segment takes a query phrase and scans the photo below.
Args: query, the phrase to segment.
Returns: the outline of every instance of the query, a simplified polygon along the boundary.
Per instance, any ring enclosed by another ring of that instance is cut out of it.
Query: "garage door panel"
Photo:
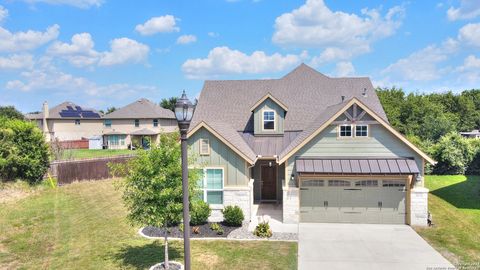
[[[300,212],[300,216],[301,222],[315,222],[368,223],[405,224],[406,212],[405,202],[406,192],[403,180],[388,181],[376,180],[364,180],[367,178],[360,178],[355,180],[333,180],[311,181],[305,186],[301,183]]]

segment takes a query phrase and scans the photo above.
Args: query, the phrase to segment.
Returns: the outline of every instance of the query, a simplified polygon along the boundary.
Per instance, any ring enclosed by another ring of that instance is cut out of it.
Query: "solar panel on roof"
[[[100,118],[100,115],[97,113],[91,110],[81,110],[83,109],[79,106],[75,106],[75,110],[72,106],[66,106],[67,109],[65,110],[60,111],[59,113],[61,117],[70,117],[81,118],[79,117],[86,118]]]
[[[65,110],[59,113],[61,117],[80,117],[80,114],[78,112],[74,111],[67,111]]]
[[[82,113],[82,117],[87,118],[100,118],[100,115],[97,113],[90,111],[83,111]]]
[[[75,107],[77,111],[82,111],[82,108],[79,106],[75,106]]]
[[[73,111],[73,107],[71,106],[66,106],[68,110]]]

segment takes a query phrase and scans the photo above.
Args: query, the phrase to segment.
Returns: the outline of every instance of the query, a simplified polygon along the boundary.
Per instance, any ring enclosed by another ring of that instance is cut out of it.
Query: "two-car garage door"
[[[379,179],[372,180],[368,179],[304,179],[300,181],[300,222],[352,223],[406,224],[406,191],[405,180]]]

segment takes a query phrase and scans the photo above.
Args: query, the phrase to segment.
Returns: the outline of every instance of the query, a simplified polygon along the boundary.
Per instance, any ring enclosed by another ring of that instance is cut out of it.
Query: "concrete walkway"
[[[450,270],[455,268],[426,242],[410,227],[406,225],[349,224],[300,223],[299,228],[299,251],[298,256],[299,270],[316,269],[329,269],[333,270],[342,269],[366,269],[370,270],[395,269],[402,270],[406,269],[413,270],[417,269],[421,270],[434,269]]]

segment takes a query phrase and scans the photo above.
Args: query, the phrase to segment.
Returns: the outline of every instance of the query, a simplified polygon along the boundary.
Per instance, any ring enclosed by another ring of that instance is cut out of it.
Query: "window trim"
[[[159,119],[153,119],[152,122],[153,127],[158,127],[159,125]]]
[[[107,128],[111,128],[112,126],[112,120],[110,119],[104,119],[104,127]],[[107,125],[107,120],[109,123],[109,125]]]
[[[140,120],[138,119],[134,119],[134,126],[136,127],[140,127]],[[138,122],[138,126],[137,124]]]
[[[205,156],[206,156],[210,155],[211,151],[210,148],[211,148],[210,144],[210,140],[209,139],[205,139],[201,138],[199,141],[199,151],[200,155]],[[202,146],[204,141],[206,141],[208,146],[207,151],[208,152],[204,152],[202,151],[203,147]]]
[[[276,124],[277,118],[276,111],[272,109],[264,109],[261,114],[262,120],[262,131],[272,132],[276,131]],[[273,122],[273,129],[265,129],[265,112],[273,112],[273,120],[267,120],[267,122]]]
[[[368,138],[370,136],[369,131],[370,128],[368,124],[357,124],[359,125],[355,125],[355,137],[362,138]],[[359,126],[365,126],[367,128],[366,133],[366,135],[364,136],[357,136],[357,127]]]
[[[203,193],[202,197],[203,201],[208,203],[207,200],[207,191],[221,191],[222,193],[222,202],[224,202],[225,181],[225,169],[226,168],[222,167],[208,166],[210,167],[204,167],[203,170],[203,185],[201,189],[202,193]],[[222,189],[207,189],[207,170],[209,169],[221,169],[222,171]],[[221,204],[210,204],[210,206],[216,207],[214,206],[222,207],[223,203]]]
[[[354,130],[354,128],[352,124],[341,124],[339,125],[338,126],[338,133],[337,137],[340,138],[353,138]],[[350,126],[350,136],[342,136],[341,133],[341,127],[343,127],[344,126]]]

